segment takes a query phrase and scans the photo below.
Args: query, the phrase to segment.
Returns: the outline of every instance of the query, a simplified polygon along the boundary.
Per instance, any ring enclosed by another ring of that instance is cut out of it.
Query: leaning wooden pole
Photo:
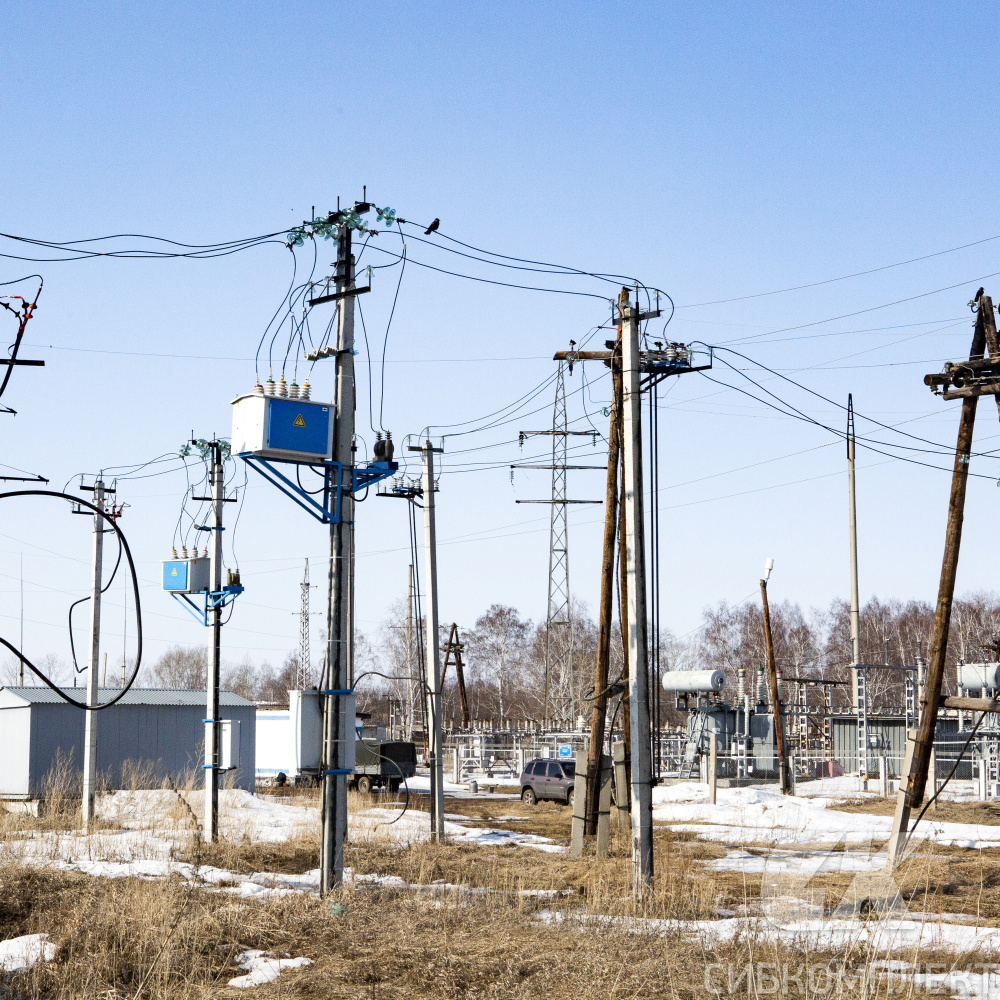
[[[774,722],[776,753],[778,758],[780,790],[782,794],[790,794],[791,790],[788,769],[788,760],[784,735],[784,722],[782,715],[775,660],[767,594],[767,581],[761,578],[760,583],[761,590],[767,661],[768,677]]]
[[[596,835],[599,809],[599,774],[602,749],[604,745],[608,699],[608,684],[613,612],[615,565],[615,549],[618,524],[618,475],[620,447],[620,399],[622,386],[621,359],[621,333],[619,328],[618,342],[611,360],[613,379],[613,398],[610,417],[605,519],[601,581],[598,640],[595,671],[594,694],[586,783],[585,820],[584,835]]]
[[[924,796],[936,728],[961,540],[966,491],[978,395],[971,390],[963,397],[954,465],[941,574],[919,722],[913,744],[910,768],[899,796],[889,843],[889,868],[898,864],[907,837],[910,812],[921,805]],[[996,331],[991,298],[980,294],[978,313],[969,361],[982,360],[987,343],[996,344]]]

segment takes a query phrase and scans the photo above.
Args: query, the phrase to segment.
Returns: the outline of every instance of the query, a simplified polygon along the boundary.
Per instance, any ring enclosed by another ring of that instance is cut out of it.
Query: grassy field
[[[192,838],[174,859],[233,872],[231,882],[210,886],[182,878],[106,878],[9,861],[0,866],[0,938],[45,933],[57,947],[56,960],[4,976],[0,997],[169,998],[236,996],[245,993],[226,984],[241,973],[235,958],[251,948],[277,956],[306,956],[315,963],[252,989],[252,996],[391,1000],[416,998],[583,998],[760,996],[764,995],[861,997],[922,996],[920,984],[896,982],[878,974],[882,954],[862,937],[833,949],[806,948],[760,935],[751,928],[719,943],[691,933],[691,922],[758,913],[770,876],[709,868],[728,853],[725,845],[659,829],[655,838],[656,889],[637,906],[633,901],[628,833],[614,831],[607,859],[497,844],[415,843],[403,848],[377,840],[348,844],[344,860],[356,876],[396,876],[402,883],[358,882],[322,900],[310,891],[247,899],[237,893],[240,877],[268,871],[300,875],[318,866],[318,837],[310,830],[285,841],[263,843],[235,836],[207,846]],[[1000,924],[1000,852],[921,848],[899,880],[908,913],[933,921],[940,914],[962,914],[979,925]],[[528,808],[517,799],[446,799],[448,817],[473,826],[538,834],[565,846],[570,838],[570,809],[549,802]],[[894,954],[898,960],[966,969],[988,960],[986,955],[914,949]],[[76,820],[69,797],[64,808],[39,819],[4,818],[5,835],[72,827]],[[806,880],[832,907],[849,886],[851,874],[834,871]],[[938,816],[965,822],[986,822],[992,807],[943,803]],[[276,795],[274,800],[295,806],[315,806],[315,791]],[[353,795],[349,807],[355,811],[386,802]],[[848,810],[877,812],[880,802],[848,802]],[[427,798],[411,795],[409,809],[420,810]],[[750,845],[748,856],[781,853]]]

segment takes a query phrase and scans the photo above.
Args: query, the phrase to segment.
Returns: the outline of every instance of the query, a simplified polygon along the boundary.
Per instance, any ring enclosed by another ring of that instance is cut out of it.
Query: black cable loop
[[[74,670],[76,674],[82,673],[85,668],[79,667],[76,659],[72,620],[74,608],[78,605],[86,602],[91,599],[91,595],[87,595],[71,604],[68,613],[68,627],[72,659]],[[100,591],[101,595],[109,589],[115,578],[121,562],[122,550],[121,540],[119,539],[118,555],[116,561],[115,566],[107,583]]]
[[[98,711],[113,706],[127,694],[137,678],[141,664],[143,639],[141,611],[141,600],[137,573],[131,551],[123,533],[112,516],[106,511],[89,501],[61,492],[42,490],[19,490],[0,493],[0,500],[19,497],[34,496],[59,498],[89,509],[110,523],[117,536],[126,557],[132,579],[137,629],[137,649],[134,667],[128,682],[116,696],[106,703],[90,706],[69,696],[46,675],[33,664],[18,648],[0,635],[0,644],[12,653],[63,700],[83,710]]]

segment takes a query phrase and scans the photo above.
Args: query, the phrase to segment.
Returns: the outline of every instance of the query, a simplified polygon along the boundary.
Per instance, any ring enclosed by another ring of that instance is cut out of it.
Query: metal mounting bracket
[[[200,607],[186,594],[171,593],[172,597],[179,602],[183,602],[185,608],[201,625],[209,626],[208,614],[210,610],[221,609],[234,601],[244,590],[243,586],[231,585],[223,586],[221,591],[210,593],[202,590],[201,594],[204,598],[204,606]]]
[[[265,458],[250,452],[244,452],[239,457],[322,524],[340,523],[341,517],[341,501],[343,492],[348,491],[352,494],[377,482],[390,477],[399,470],[396,462],[375,462],[362,466],[351,467],[335,461],[327,460],[321,463],[288,459]],[[277,468],[275,463],[285,465],[323,467],[323,489],[314,494],[307,491]],[[350,486],[345,483],[345,471],[350,474]],[[322,494],[322,503],[315,499]]]

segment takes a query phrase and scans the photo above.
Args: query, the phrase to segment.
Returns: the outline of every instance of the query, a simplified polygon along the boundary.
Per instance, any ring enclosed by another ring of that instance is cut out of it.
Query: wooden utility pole
[[[637,899],[651,889],[653,881],[652,782],[648,671],[647,624],[640,385],[641,363],[639,340],[640,309],[637,296],[634,304],[626,298],[621,311],[623,323],[623,417],[622,440],[625,480],[622,502],[625,509],[626,531],[622,544],[626,554],[628,590],[627,601],[629,623],[625,638],[629,671],[629,727],[631,731],[631,777],[633,890]]]
[[[613,396],[609,427],[605,525],[604,529],[598,638],[591,731],[586,778],[585,835],[596,835],[599,809],[600,763],[604,743],[608,698],[609,669],[613,611],[616,536],[618,523],[618,478],[619,474],[622,376],[621,367],[621,327],[612,360]]]
[[[790,794],[791,790],[784,734],[784,727],[781,712],[780,694],[779,694],[767,595],[767,579],[760,579],[762,600],[769,683],[774,723],[776,749],[779,765],[779,781],[781,794]]]
[[[446,672],[451,658],[454,657],[455,668],[462,712],[462,725],[464,729],[468,729],[470,725],[470,719],[462,658],[462,651],[463,647],[459,640],[458,627],[456,623],[452,623],[442,668],[440,688],[443,693]]]
[[[953,473],[941,575],[919,722],[914,741],[911,763],[898,801],[889,843],[888,868],[897,865],[907,837],[910,812],[920,806],[924,796],[937,721],[964,515],[964,507],[978,397],[985,394],[995,394],[1000,413],[1000,383],[995,369],[1000,368],[1000,355],[991,297],[981,294],[978,298],[978,310],[968,365],[947,365],[943,375],[927,375],[924,384],[942,386],[944,399],[962,398],[962,405]],[[984,362],[984,351],[989,348],[991,365]]]

